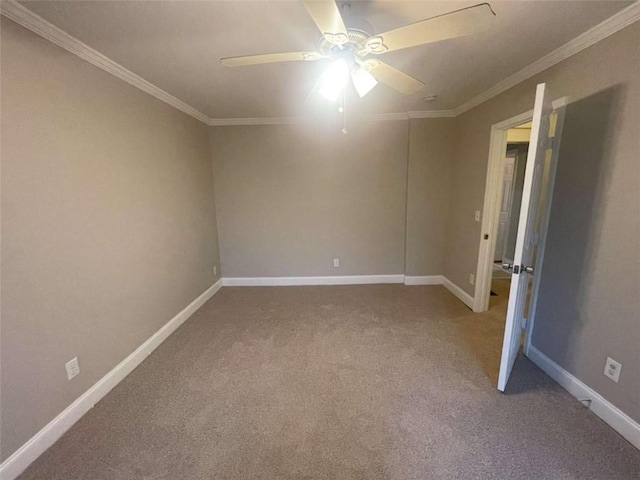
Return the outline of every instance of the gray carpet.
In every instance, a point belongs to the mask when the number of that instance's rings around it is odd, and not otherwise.
[[[491,298],[491,312],[475,315],[442,287],[409,287],[398,285],[366,286],[247,288],[224,288],[22,475],[20,480],[255,479],[637,479],[640,472],[640,453],[526,359],[519,357],[506,395],[495,390],[506,295]],[[504,292],[504,285],[494,283],[494,290]]]

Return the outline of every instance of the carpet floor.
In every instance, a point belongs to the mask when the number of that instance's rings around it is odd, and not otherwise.
[[[494,281],[490,312],[476,315],[441,286],[384,285],[298,287],[224,288],[20,476],[20,480],[270,479],[639,479],[640,453],[523,356],[518,359],[506,395],[495,390],[504,322],[506,281]]]

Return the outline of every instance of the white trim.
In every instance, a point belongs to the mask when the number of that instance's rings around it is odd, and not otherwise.
[[[474,302],[474,298],[466,292],[460,287],[445,277],[443,277],[443,286],[464,303],[473,310]]]
[[[207,124],[210,126],[231,126],[254,125],[287,125],[301,123],[305,121],[304,117],[252,117],[248,118],[209,118]]]
[[[431,110],[427,111],[413,111],[393,113],[387,113],[373,114],[368,117],[363,118],[374,121],[381,121],[385,120],[389,121],[398,120],[404,120],[428,118],[451,118],[455,116],[453,110]]]
[[[444,278],[442,275],[422,276],[406,276],[405,274],[404,281],[404,285],[442,285]]]
[[[0,465],[0,478],[4,480],[13,480],[56,441],[113,388],[119,383],[176,330],[181,325],[222,287],[223,283],[220,279],[210,287],[162,327],[127,357],[64,410]]]
[[[640,19],[640,2],[637,1],[553,51],[539,59],[475,97],[467,101],[453,110],[455,117],[483,103],[530,78],[559,63],[617,32]]]
[[[640,425],[594,390],[557,364],[541,352],[535,346],[530,345],[527,357],[572,395],[583,403],[587,400],[588,408],[638,449],[640,449]]]
[[[360,117],[360,119],[356,118],[351,120],[359,121],[365,120],[376,121],[404,121],[409,120],[408,114],[403,112],[393,112],[391,113],[387,113],[373,114],[369,116]]]
[[[442,110],[420,111],[410,111],[406,113],[410,119],[437,118],[451,118],[456,117],[455,110]]]
[[[320,120],[312,117],[240,117],[236,118],[212,118],[208,120],[208,126],[214,126],[265,125],[287,125],[307,123]],[[412,119],[435,118],[451,118],[455,116],[453,110],[435,110],[433,111],[416,111],[389,113],[374,114],[367,116],[353,118],[352,121],[404,121]]]
[[[362,284],[402,284],[404,281],[404,274],[390,274],[388,275],[368,275],[346,276],[311,276],[305,277],[301,276],[289,277],[224,277],[222,280],[224,286],[287,286],[320,285],[339,285]]]
[[[45,20],[14,0],[1,0],[0,5],[0,13],[28,29],[122,80],[210,126],[265,125],[276,125],[302,123],[308,120],[303,117],[259,117],[237,118],[210,118],[191,106],[142,78]],[[640,2],[637,1],[584,33],[473,98],[453,109],[425,111],[412,111],[401,113],[386,113],[373,115],[369,118],[374,121],[385,120],[402,120],[424,118],[448,118],[455,117],[481,104],[505,91],[615,33],[640,19]]]
[[[490,141],[485,188],[479,246],[478,261],[476,272],[475,299],[473,307],[474,312],[483,312],[488,310],[493,268],[493,257],[497,238],[500,196],[502,192],[502,183],[500,179],[502,172],[502,163],[506,149],[507,141],[507,130],[513,127],[531,120],[534,111],[528,111],[492,125],[490,133]],[[488,239],[483,238],[485,234],[489,235]]]
[[[208,117],[194,108],[144,79],[102,54],[55,26],[22,5],[17,3],[13,0],[2,0],[0,4],[0,13],[8,18],[79,57],[137,88],[206,124],[210,121]]]

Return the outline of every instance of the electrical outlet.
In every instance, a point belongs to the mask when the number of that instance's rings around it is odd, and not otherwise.
[[[604,375],[612,380],[617,383],[618,382],[622,366],[620,363],[614,360],[609,357],[607,358],[604,370]]]
[[[337,258],[333,259],[333,266],[334,268],[338,268],[339,266],[339,260],[340,259]]]
[[[470,275],[469,273],[469,283],[472,285],[474,285],[475,279],[475,275],[471,273]]]
[[[74,358],[65,364],[66,369],[68,378],[68,381],[72,379],[80,373],[80,369],[77,357],[74,357]]]
[[[480,217],[481,213],[480,210],[476,210],[475,213],[475,221],[478,222],[480,221]]]
[[[217,274],[217,267],[215,264],[213,267],[213,275],[216,276]]]

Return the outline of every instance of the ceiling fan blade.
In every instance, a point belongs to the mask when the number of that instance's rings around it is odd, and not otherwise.
[[[495,18],[495,14],[488,3],[477,5],[434,17],[376,35],[370,38],[367,43],[372,53],[381,53],[468,35],[486,30]]]
[[[403,94],[410,95],[420,90],[425,84],[405,73],[385,63],[377,60],[368,60],[365,64],[365,66],[377,81],[385,84]]]
[[[324,58],[319,52],[289,52],[287,53],[261,54],[257,55],[241,56],[223,58],[220,60],[221,64],[231,67],[244,66],[279,62],[298,61],[312,61]]]
[[[305,0],[303,3],[307,11],[318,27],[320,31],[328,42],[338,45],[342,45],[348,41],[348,34],[340,12],[338,7],[334,0]]]

